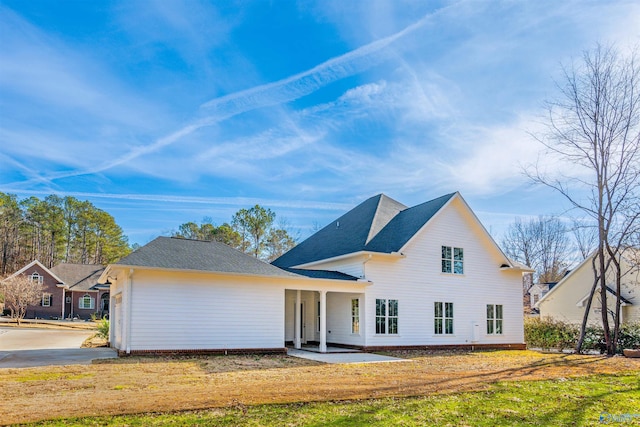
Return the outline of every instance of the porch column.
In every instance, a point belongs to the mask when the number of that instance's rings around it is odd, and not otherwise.
[[[64,320],[65,316],[65,289],[63,286],[62,291],[62,303],[61,316],[61,320]]]
[[[326,291],[320,291],[320,336],[319,351],[323,353],[327,353],[327,341],[326,337],[327,333],[326,320]]]
[[[294,311],[295,315],[294,334],[294,348],[299,349],[301,348],[301,312],[300,308],[301,304],[301,290],[296,290],[296,299]]]

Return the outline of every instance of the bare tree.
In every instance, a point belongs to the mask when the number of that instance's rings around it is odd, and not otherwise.
[[[595,281],[588,302],[592,301],[598,288],[602,311],[602,323],[608,354],[613,355],[616,351],[621,300],[620,281],[616,281],[616,308],[613,314],[613,332],[610,327],[607,299],[607,274],[612,265],[616,268],[616,259],[637,230],[640,216],[640,119],[640,69],[636,50],[625,56],[613,48],[598,45],[595,49],[584,53],[581,63],[564,69],[563,83],[559,86],[560,96],[548,104],[547,132],[536,137],[548,148],[548,153],[561,160],[563,172],[550,176],[539,163],[529,174],[533,180],[554,189],[567,199],[574,207],[590,217],[597,225],[597,241],[593,266]],[[589,311],[585,310],[581,334],[583,339]],[[621,273],[618,268],[615,274],[619,277]]]
[[[25,317],[28,306],[36,305],[40,302],[43,294],[43,285],[31,279],[31,277],[20,275],[7,278],[2,284],[2,289],[4,293],[4,299],[5,307],[11,311],[11,317],[16,320],[19,326],[21,320]]]
[[[525,285],[525,294],[534,283],[542,283],[558,281],[566,273],[569,243],[567,235],[567,230],[563,223],[556,217],[546,217],[542,216],[525,222],[518,218],[509,227],[502,241],[502,245],[506,253],[510,258],[528,265],[536,271],[528,287]]]
[[[592,224],[587,224],[582,221],[575,220],[571,230],[575,241],[577,251],[578,251],[581,257],[580,261],[583,261],[592,254],[596,247],[598,238],[597,227]]]

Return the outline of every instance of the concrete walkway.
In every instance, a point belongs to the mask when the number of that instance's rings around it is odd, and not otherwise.
[[[319,362],[331,364],[364,363],[391,362],[410,362],[411,360],[398,358],[370,353],[358,352],[341,352],[321,353],[310,351],[288,348],[286,353],[290,356],[302,358]]]

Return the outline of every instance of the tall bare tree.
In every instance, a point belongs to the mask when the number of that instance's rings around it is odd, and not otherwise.
[[[1,285],[4,296],[4,301],[5,307],[11,311],[11,317],[16,320],[18,325],[20,325],[20,321],[25,317],[28,306],[35,305],[41,300],[43,293],[43,285],[37,281],[33,281],[32,278],[24,275],[17,275],[5,280]]]
[[[518,218],[509,226],[502,241],[502,246],[509,257],[513,259],[524,263],[534,269],[535,273],[529,287],[534,283],[542,283],[558,281],[564,274],[567,267],[569,240],[566,227],[558,218],[542,216],[528,221]],[[524,288],[525,293],[530,289]]]
[[[614,48],[598,45],[592,50],[584,53],[581,62],[565,68],[558,98],[548,103],[547,133],[536,135],[550,153],[561,161],[564,172],[550,175],[540,163],[528,173],[535,181],[556,190],[578,210],[591,217],[597,225],[597,241],[593,265],[595,281],[588,302],[590,306],[598,288],[602,312],[601,318],[608,354],[615,355],[620,323],[620,280],[616,281],[616,301],[614,313],[609,312],[607,302],[607,277],[610,268],[616,268],[616,259],[638,230],[640,219],[640,77],[639,58],[636,50],[625,56]],[[580,351],[589,312],[585,310],[581,337],[577,350]],[[608,319],[611,314],[613,321],[613,330]],[[615,274],[619,279],[621,272],[618,268]]]

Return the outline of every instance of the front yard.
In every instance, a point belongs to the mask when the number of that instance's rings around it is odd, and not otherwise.
[[[521,423],[525,425],[563,424],[568,425],[598,424],[598,414],[608,413],[612,416],[640,413],[640,361],[631,359],[537,353],[530,351],[499,351],[455,354],[406,352],[394,355],[412,359],[408,362],[342,365],[327,365],[281,356],[228,356],[169,358],[131,357],[85,366],[52,367],[0,370],[1,423],[13,423],[72,417],[107,416],[96,420],[82,419],[78,424],[115,425],[181,425],[199,422],[209,425],[297,425],[320,424],[348,425],[377,423],[381,425],[394,424],[483,425],[478,421],[487,420],[486,425]],[[111,415],[149,413],[157,414],[114,419]],[[301,402],[328,402],[307,404]]]

